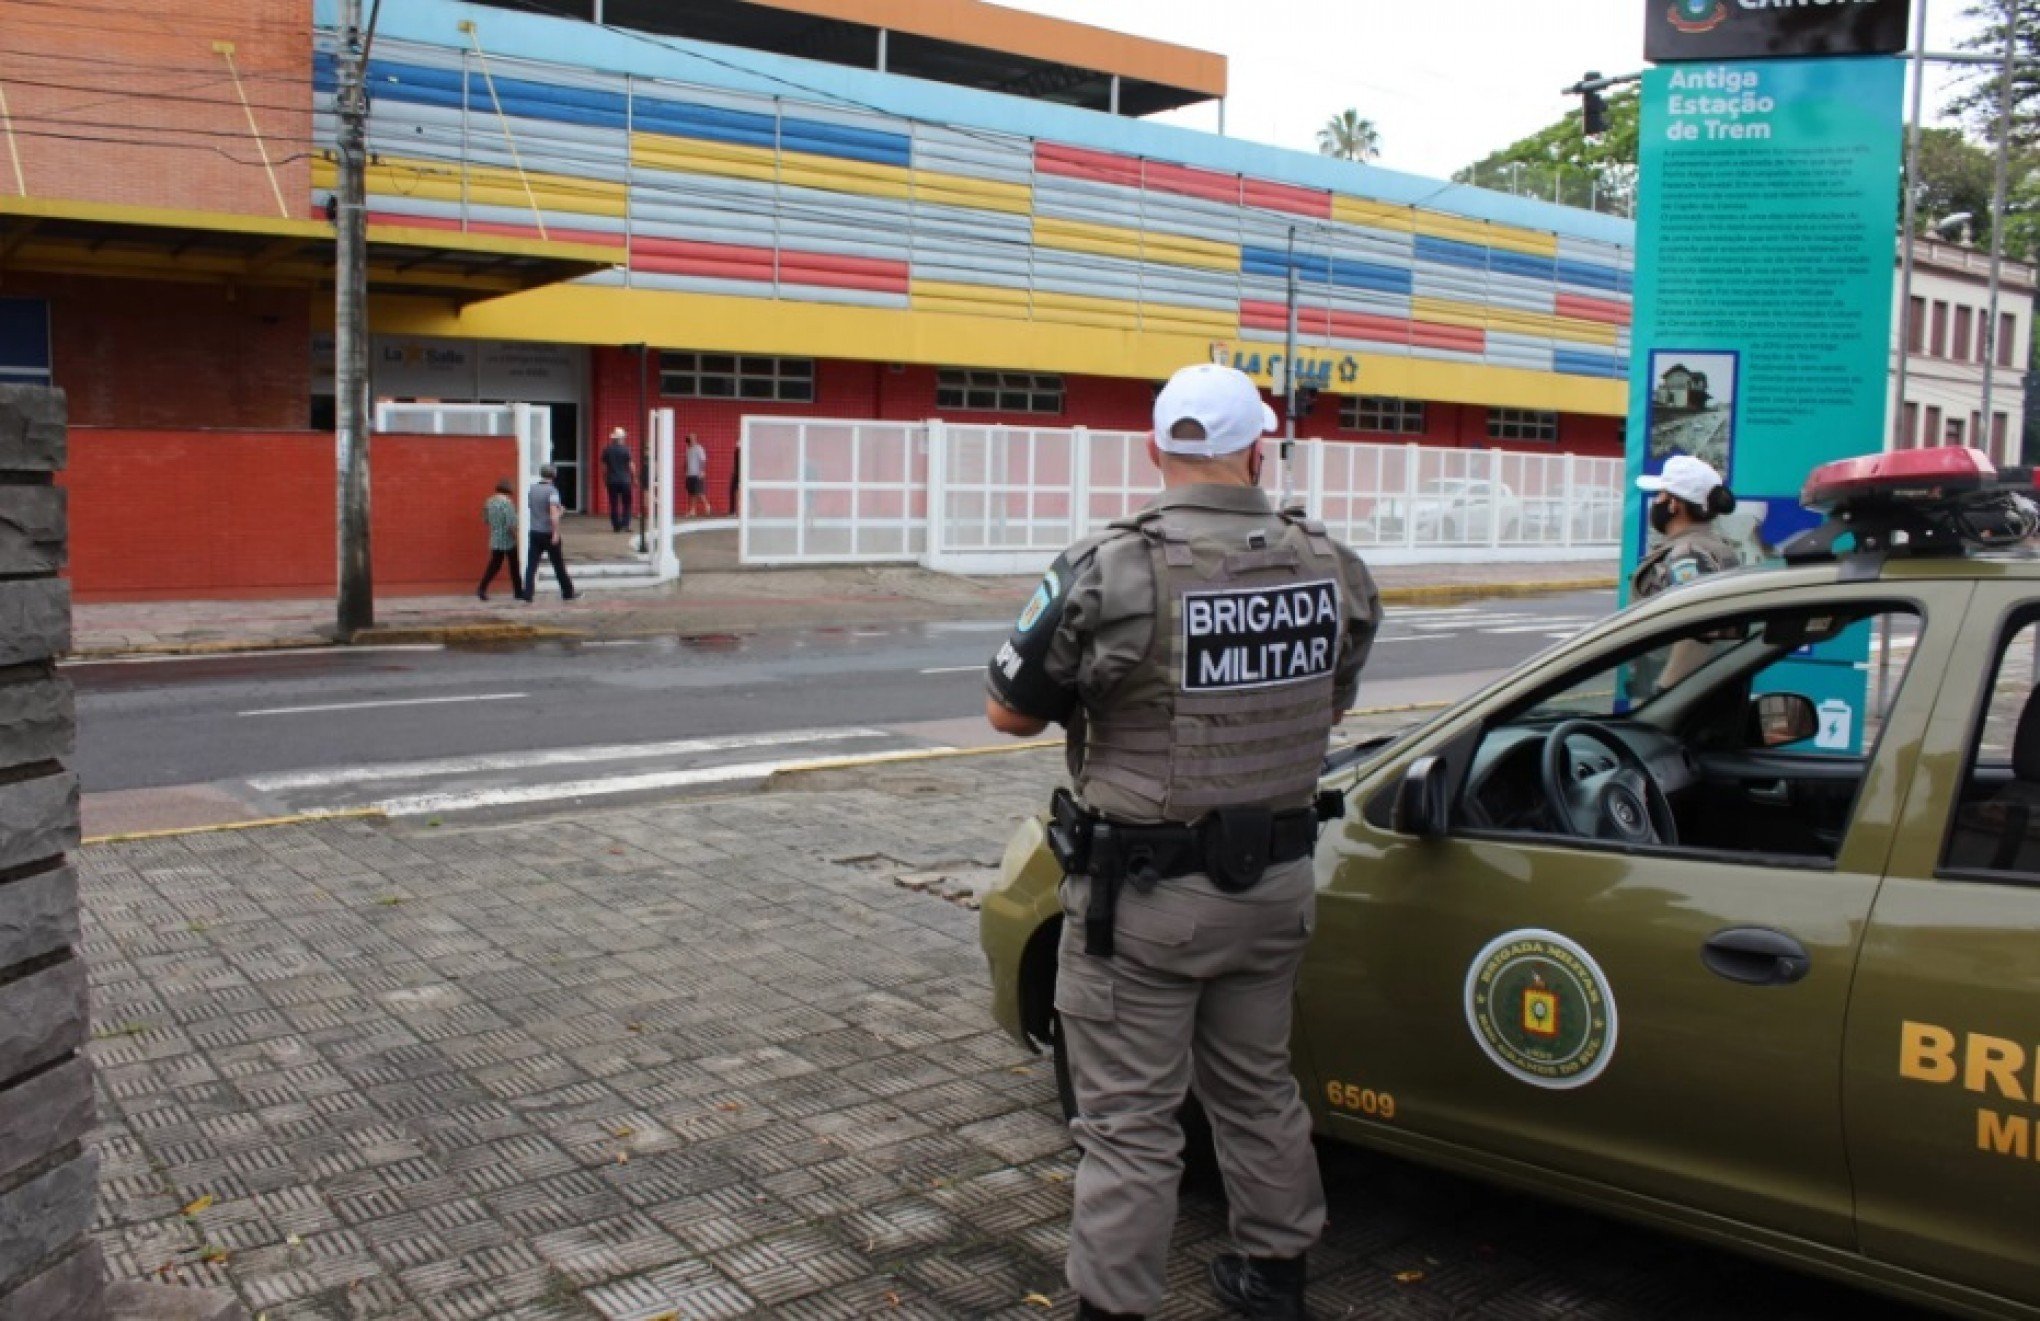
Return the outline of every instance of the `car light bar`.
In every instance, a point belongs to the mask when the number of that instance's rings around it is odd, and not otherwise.
[[[1802,490],[1801,503],[1808,508],[1828,513],[1850,502],[1865,501],[1927,504],[1997,484],[1998,472],[1984,452],[1962,446],[1943,446],[1870,455],[1823,464],[1810,474]]]

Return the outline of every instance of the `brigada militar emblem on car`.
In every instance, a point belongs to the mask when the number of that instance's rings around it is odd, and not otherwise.
[[[1611,1060],[1617,1040],[1617,1008],[1605,975],[1583,947],[1556,932],[1523,928],[1500,935],[1479,952],[1470,967],[1465,986],[1466,1013],[1472,1033],[1486,1055],[1504,1071],[1532,1085],[1558,1090],[1583,1086],[1599,1076]]]

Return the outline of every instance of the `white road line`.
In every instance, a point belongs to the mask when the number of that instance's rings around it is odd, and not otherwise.
[[[1459,636],[1458,634],[1437,633],[1425,633],[1400,636],[1376,636],[1375,645],[1423,641],[1434,641],[1451,640]]]
[[[981,672],[987,667],[983,664],[973,664],[973,665],[938,667],[921,669],[919,673],[923,675],[931,675],[972,672]]]
[[[924,626],[929,633],[950,633],[954,632],[969,633],[992,632],[1004,633],[1012,630],[1013,626],[1010,621],[963,621],[935,622]]]
[[[260,793],[409,779],[680,756],[781,745],[836,742],[885,736],[883,731],[870,728],[846,727],[825,729],[800,729],[745,735],[636,744],[604,745],[333,768],[253,777],[245,782]]]
[[[1475,631],[1488,635],[1513,635],[1545,632],[1550,630],[1555,622],[1564,622],[1558,621],[1547,620],[1534,623],[1514,624],[1498,627],[1482,627]],[[1575,631],[1585,631],[1583,627]]]
[[[393,817],[455,812],[536,803],[765,778],[784,767],[801,764],[798,760],[743,763],[546,784],[514,786],[478,791],[421,794],[384,800],[370,805]]]
[[[527,693],[480,694],[414,699],[396,699],[355,703],[343,703],[241,711],[236,714],[243,717],[297,714],[473,702],[512,700],[527,697]]]
[[[352,646],[344,648],[328,646],[245,650],[179,654],[170,654],[68,659],[58,662],[61,668],[96,666],[149,664],[308,655],[340,657],[370,653],[433,652],[445,651],[445,644],[433,643]]]

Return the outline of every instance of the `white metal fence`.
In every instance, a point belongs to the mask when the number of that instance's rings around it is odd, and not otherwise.
[[[744,421],[744,477],[740,508],[742,560],[752,564],[915,562],[950,573],[1034,573],[1065,544],[1143,506],[1161,486],[1142,432],[756,417]],[[1313,440],[1297,442],[1286,487],[1343,539],[1383,564],[1604,558],[1614,556],[1622,522],[1622,459]],[[1265,484],[1281,484],[1272,464]]]

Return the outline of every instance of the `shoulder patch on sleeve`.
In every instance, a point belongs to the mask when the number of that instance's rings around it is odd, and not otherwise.
[[[1701,568],[1697,560],[1692,558],[1683,558],[1669,563],[1668,567],[1670,580],[1673,585],[1683,585],[1697,580],[1701,575]]]

